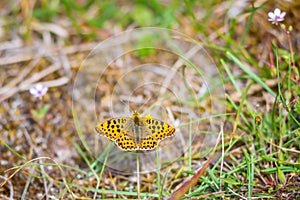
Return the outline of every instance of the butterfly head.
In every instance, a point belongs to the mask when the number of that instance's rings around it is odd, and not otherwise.
[[[140,119],[140,114],[135,110],[132,116],[132,120],[136,123],[134,124],[138,124],[138,123]]]

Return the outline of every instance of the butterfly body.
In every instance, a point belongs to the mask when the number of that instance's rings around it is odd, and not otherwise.
[[[141,150],[152,150],[158,145],[160,141],[175,134],[175,129],[169,124],[159,120],[152,118],[149,114],[145,117],[141,117],[137,111],[134,111],[132,117],[126,117],[114,118],[104,122],[95,127],[96,132],[103,136],[107,137],[112,140],[115,141],[119,148],[126,151]]]

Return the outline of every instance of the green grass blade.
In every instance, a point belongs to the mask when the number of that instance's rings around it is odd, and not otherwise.
[[[246,66],[235,56],[230,52],[226,52],[229,57],[242,69],[245,73],[249,75],[249,77],[260,85],[268,92],[274,97],[276,97],[276,93],[270,88],[266,85],[264,81],[261,79],[255,74]]]

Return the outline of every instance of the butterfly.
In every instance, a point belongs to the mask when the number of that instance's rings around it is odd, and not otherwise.
[[[135,110],[131,117],[126,117],[114,118],[107,121],[101,123],[95,127],[96,132],[114,141],[120,149],[125,151],[144,150],[150,150],[154,149],[158,145],[160,141],[175,134],[175,128],[167,123],[153,118],[149,114],[145,117],[140,117],[140,114]]]

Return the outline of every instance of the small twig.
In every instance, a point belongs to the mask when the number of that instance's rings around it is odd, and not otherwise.
[[[6,94],[0,95],[0,102],[1,102],[12,96],[19,91],[17,88],[13,88],[9,90],[5,93]]]
[[[208,199],[210,196],[220,194],[226,193],[223,191],[217,191],[219,192],[215,192],[203,195],[199,196],[191,197],[188,198],[190,199]]]
[[[66,74],[70,77],[72,75],[71,66],[70,68],[70,63],[67,56],[64,51],[59,51],[59,57],[58,57],[61,62]]]
[[[26,195],[28,191],[28,189],[32,179],[32,176],[28,176],[28,178],[25,185],[24,189],[22,193],[21,199],[26,199]],[[33,174],[34,172],[34,168],[30,168],[29,174]]]
[[[46,200],[48,200],[49,195],[48,191],[48,187],[45,175],[45,170],[44,169],[43,162],[40,160],[39,160],[41,172],[43,180],[44,188],[45,190]]]
[[[30,53],[24,53],[25,49],[23,52],[21,48],[21,50],[20,54],[9,57],[4,57],[0,58],[0,66],[5,66],[18,63],[21,62],[23,62],[31,60],[36,57],[36,52],[40,49],[37,47],[32,47],[32,49]],[[97,43],[86,43],[88,44],[75,45],[63,48],[63,50],[62,50],[66,55],[71,54],[77,53],[79,52],[90,51],[96,47],[97,45]],[[59,52],[60,47],[58,47],[56,48],[50,49],[47,55],[50,56],[57,56]],[[26,47],[27,49],[29,48],[27,47]]]
[[[45,174],[44,166],[41,164],[43,164],[42,160],[39,160],[41,172],[43,180],[45,191],[46,200],[48,200],[48,188],[46,178],[44,174]],[[36,147],[33,143],[31,138],[26,128],[24,128],[23,131],[25,137],[28,143],[31,147],[37,156],[39,156],[39,153],[35,150],[37,149]]]
[[[35,82],[39,80],[56,71],[60,69],[62,67],[59,65],[52,65],[43,70],[39,72],[34,74],[30,77],[22,82],[22,84],[19,88],[22,90],[23,86],[24,87],[23,85],[25,85],[25,86],[33,83],[34,82]]]
[[[185,60],[180,57],[174,64],[172,68],[171,67],[170,72],[162,84],[163,87],[160,88],[160,90],[159,94],[165,94],[168,87],[176,74],[178,69],[184,64]],[[197,52],[203,47],[197,44],[195,46],[190,49],[186,54],[185,52],[185,58],[188,59],[189,59],[197,53]]]
[[[227,189],[235,195],[241,198],[242,199],[248,200],[247,199],[247,198],[242,196],[235,192],[231,189],[228,187]]]
[[[224,151],[225,153],[224,146],[225,146],[224,143],[224,135],[223,128],[224,124],[222,123],[220,127],[221,127],[221,132],[220,130],[221,138],[222,148],[222,152],[221,157],[222,155],[221,159],[220,174],[220,186],[219,190],[221,193],[222,187],[222,177],[223,179],[222,174],[224,162],[224,155],[225,157]]]
[[[12,49],[17,49],[18,47],[18,49],[22,47],[23,45],[23,41],[19,38],[13,40],[0,43],[0,51]]]
[[[113,179],[112,174],[110,170],[108,170],[108,173],[110,181],[114,190],[114,191],[118,191],[117,187],[114,180]]]
[[[65,174],[61,166],[53,159],[49,157],[37,157],[39,158],[35,158],[28,161],[15,170],[8,178],[4,178],[6,179],[0,184],[0,188],[2,187],[13,177],[22,169],[28,165],[28,164],[41,159],[48,159],[54,162],[60,170],[62,175],[63,183],[64,181],[65,186],[70,193],[74,198],[78,198],[78,196],[74,194],[67,183],[65,176]],[[12,168],[5,171],[6,172],[16,168]]]
[[[177,200],[182,199],[187,192],[197,183],[199,179],[203,174],[204,172],[208,167],[212,160],[220,140],[221,133],[220,132],[219,134],[216,143],[209,157],[206,162],[193,176],[176,190],[168,200]],[[221,132],[221,130],[219,131]]]
[[[12,96],[16,93],[20,91],[28,90],[32,85],[35,82],[56,71],[61,68],[60,66],[56,65],[52,65],[38,73],[36,73],[27,79],[23,81],[21,85],[13,87],[8,90],[2,95],[0,95],[0,102],[3,101]],[[65,77],[56,80],[52,82],[51,81],[47,82],[44,83],[48,84],[45,86],[56,86],[60,85],[65,84],[69,81],[68,80],[66,77]]]
[[[49,81],[39,82],[40,83],[44,86],[49,87],[47,88],[53,87],[57,87],[63,85],[64,85],[69,82],[69,78],[65,77],[63,77],[53,80]],[[28,90],[33,87],[33,86],[36,83],[32,84],[28,84],[24,86],[23,85],[21,89],[20,87],[20,91],[24,91]]]
[[[256,83],[254,84],[253,84],[249,90],[247,95],[250,96],[264,89],[263,88],[261,85],[260,85]],[[276,79],[270,79],[265,81],[264,81],[268,87],[272,88],[273,87],[277,86],[278,84],[278,80]],[[236,102],[240,101],[240,96],[238,92],[235,92],[230,95],[230,96],[233,101]]]
[[[4,57],[0,58],[0,66],[5,66],[17,63],[24,62],[28,61],[33,59],[34,55],[33,53],[29,54],[24,53],[20,55],[16,55],[9,57]]]
[[[137,175],[137,191],[138,199],[140,200],[140,179],[141,181],[140,176],[140,167],[139,154],[140,153],[136,152],[136,161]]]
[[[13,200],[13,198],[14,192],[12,183],[8,180],[7,182],[9,186],[10,192],[9,200]],[[8,179],[7,178],[3,176],[0,175],[0,178],[4,180]]]
[[[32,70],[36,65],[38,62],[40,58],[37,58],[33,60],[19,73],[18,72],[18,76],[12,80],[7,84],[4,87],[0,88],[0,95],[4,93],[5,93],[11,89],[19,83],[24,80],[24,79]]]

